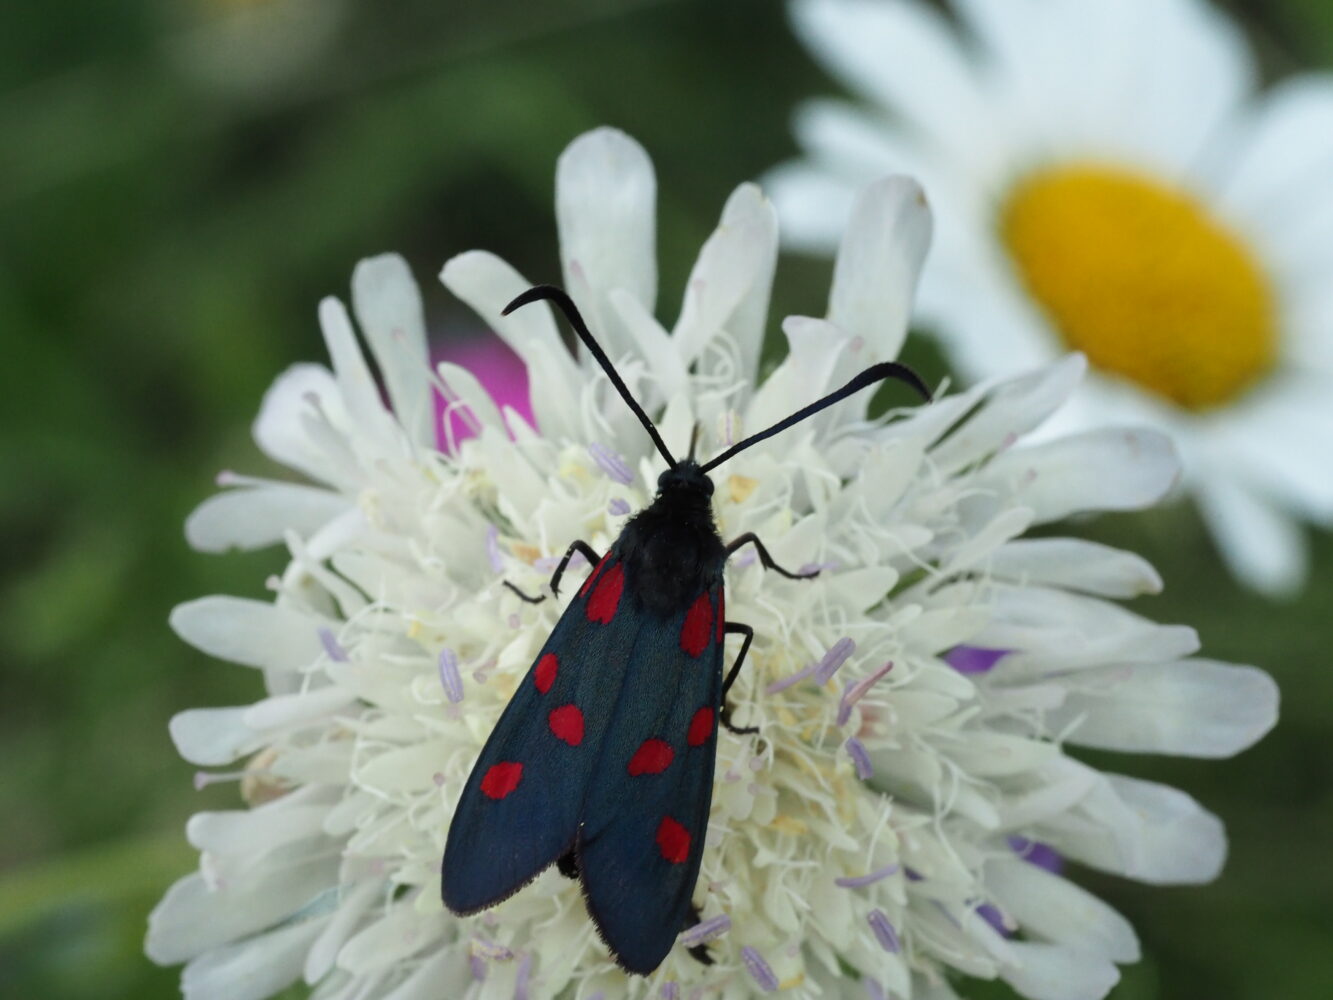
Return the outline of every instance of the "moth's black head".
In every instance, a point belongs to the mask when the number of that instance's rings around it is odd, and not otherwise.
[[[699,494],[706,498],[711,497],[714,491],[714,484],[698,463],[689,457],[678,462],[675,466],[666,470],[659,476],[657,485],[659,496],[682,491],[687,491]]]

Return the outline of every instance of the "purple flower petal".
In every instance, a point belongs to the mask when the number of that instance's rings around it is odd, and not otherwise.
[[[634,481],[633,472],[622,457],[613,450],[600,442],[594,442],[588,445],[587,450],[598,466],[610,479],[623,485],[629,485]]]
[[[886,675],[893,667],[893,662],[889,661],[869,676],[849,686],[844,690],[840,703],[836,719],[837,725],[844,726],[849,720],[852,708],[869,690],[876,683]]]
[[[498,573],[502,571],[504,566],[498,540],[498,528],[492,524],[487,526],[486,539],[486,549],[489,562],[493,571]]]
[[[780,679],[766,686],[765,690],[767,694],[775,694],[792,686],[809,677],[815,672],[816,666],[811,665],[785,678]]]
[[[849,638],[845,637],[838,640],[826,653],[817,666],[814,674],[816,682],[822,685],[827,682],[854,652],[856,647],[854,641]]]
[[[701,921],[692,926],[681,934],[679,940],[688,948],[720,937],[730,929],[732,919],[726,914],[721,914]]]
[[[1063,870],[1064,864],[1063,857],[1055,849],[1044,843],[1029,840],[1019,836],[1010,836],[1008,840],[1009,846],[1024,860],[1052,873],[1058,873]]]
[[[999,909],[990,903],[984,903],[976,908],[976,913],[995,929],[998,933],[1005,937],[1012,937],[1014,932],[1012,928],[1006,927],[1004,919]]]
[[[463,699],[464,693],[462,682],[458,667],[458,658],[451,648],[441,649],[438,660],[438,670],[441,684],[449,701],[456,704]]]
[[[348,662],[348,656],[345,650],[338,641],[332,630],[327,627],[319,627],[318,632],[319,638],[326,653],[330,659],[336,662]]]
[[[873,767],[867,751],[863,743],[854,737],[846,740],[845,747],[854,764],[858,777],[863,780],[867,779],[873,775]]]
[[[989,672],[999,660],[1014,650],[996,649],[963,645],[959,645],[945,653],[943,659],[958,672],[967,675],[980,674]]]
[[[514,1000],[528,1000],[528,988],[532,962],[531,953],[525,952],[520,959],[516,975],[514,994]]]
[[[835,884],[844,888],[860,888],[877,882],[898,872],[901,867],[897,864],[891,864],[872,872],[861,876],[841,877],[834,879]]]
[[[622,498],[617,497],[612,499],[608,505],[608,512],[614,516],[623,516],[629,513],[631,508],[628,502]]]
[[[864,977],[863,984],[867,997],[871,1000],[887,1000],[885,992],[879,981],[871,977]]]
[[[742,958],[748,972],[763,992],[774,992],[778,987],[779,983],[771,968],[761,954],[751,946],[743,946],[742,951]]]
[[[868,914],[868,922],[882,948],[887,952],[896,954],[900,952],[901,946],[898,936],[887,916],[882,910],[874,909]]]

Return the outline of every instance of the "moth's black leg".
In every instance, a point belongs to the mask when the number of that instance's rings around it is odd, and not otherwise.
[[[575,551],[582,553],[594,567],[601,559],[587,543],[581,540],[575,540],[569,547],[554,572],[550,584],[553,594],[558,596],[559,584],[563,574]],[[527,594],[511,582],[506,581],[502,584],[524,601],[531,604],[537,604],[542,602],[546,599],[545,595],[534,597]]]
[[[578,860],[573,848],[572,848],[557,859],[557,867],[561,874],[568,878],[576,880],[580,877],[580,868]]]
[[[819,568],[805,573],[792,572],[777,564],[759,538],[752,532],[748,532],[741,535],[726,545],[726,551],[728,558],[744,545],[752,543],[756,548],[760,561],[765,568],[773,570],[790,579],[810,579],[820,574]]]
[[[546,599],[544,595],[536,597],[527,594],[515,585],[509,581],[503,581],[503,586],[510,590],[522,600],[531,604],[537,604],[541,603]]]
[[[583,554],[591,566],[595,567],[600,561],[602,557],[597,554],[588,543],[580,539],[571,543],[552,576],[550,585],[553,594],[558,596],[560,580],[575,551]]]
[[[731,732],[738,735],[746,735],[759,732],[758,727],[735,727],[730,721],[730,709],[726,701],[728,692],[735,682],[754,636],[753,627],[742,623],[724,622],[724,634],[739,634],[744,636],[740,651],[724,682],[721,695],[721,721],[723,726]]]
[[[714,965],[714,960],[709,953],[706,944],[702,943],[689,948],[688,951],[694,959],[704,965]],[[688,929],[702,922],[702,915],[697,905],[691,903],[684,929]]]

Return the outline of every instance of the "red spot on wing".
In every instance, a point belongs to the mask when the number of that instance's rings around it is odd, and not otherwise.
[[[522,775],[523,765],[517,762],[501,762],[490,766],[481,783],[481,791],[488,797],[495,800],[499,800],[504,798],[515,790],[519,783]]]
[[[597,564],[578,592],[579,597],[585,596],[607,563],[610,557],[610,553],[608,551]]]
[[[586,605],[586,613],[589,620],[603,624],[611,622],[614,617],[623,591],[624,579],[623,566],[617,563],[602,573]]]
[[[544,694],[548,692],[555,680],[558,670],[558,661],[556,655],[552,653],[546,653],[539,660],[534,673],[534,683],[540,693]]]
[[[710,707],[705,706],[695,713],[690,723],[687,735],[687,743],[691,746],[699,746],[705,743],[713,733],[715,717],[714,710]]]
[[[681,647],[692,657],[698,657],[708,645],[711,637],[713,622],[712,606],[708,593],[704,591],[692,604],[686,615],[680,638]]]
[[[674,758],[674,751],[669,743],[656,738],[645,740],[632,757],[628,765],[628,773],[632,776],[647,774],[658,774],[665,770]]]
[[[725,623],[724,605],[725,601],[724,591],[719,587],[718,596],[718,601],[716,625],[716,638],[719,645],[724,641]]]
[[[584,739],[584,719],[581,710],[573,704],[568,704],[552,710],[548,717],[548,724],[553,734],[559,739],[571,746],[579,746]]]
[[[656,836],[656,842],[663,857],[674,865],[687,861],[691,840],[691,836],[684,826],[671,817],[666,815],[660,823]]]

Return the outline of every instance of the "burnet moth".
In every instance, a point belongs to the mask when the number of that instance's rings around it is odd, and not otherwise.
[[[712,792],[718,724],[741,736],[758,730],[731,725],[726,700],[754,636],[751,626],[724,620],[724,564],[744,545],[753,545],[764,567],[793,579],[809,579],[819,572],[796,573],[780,567],[752,532],[724,544],[712,517],[710,472],[744,450],[887,378],[905,381],[929,401],[929,391],[912,370],[893,361],[872,365],[844,386],[701,464],[693,457],[697,430],[686,458],[675,460],[650,419],[629,391],[564,290],[542,284],[517,296],[503,314],[542,299],[558,306],[667,462],[652,503],[629,520],[604,556],[579,539],[570,545],[549,582],[555,596],[570,558],[578,551],[594,568],[569,604],[491,734],[464,788],[449,829],[442,867],[443,903],[458,916],[476,913],[511,896],[554,862],[564,874],[580,881],[588,913],[617,963],[628,972],[648,975],[660,964],[688,923],[699,919],[692,898],[700,868]],[[724,678],[724,641],[726,635],[741,636],[739,653]],[[698,945],[690,951],[701,961],[711,961]]]

